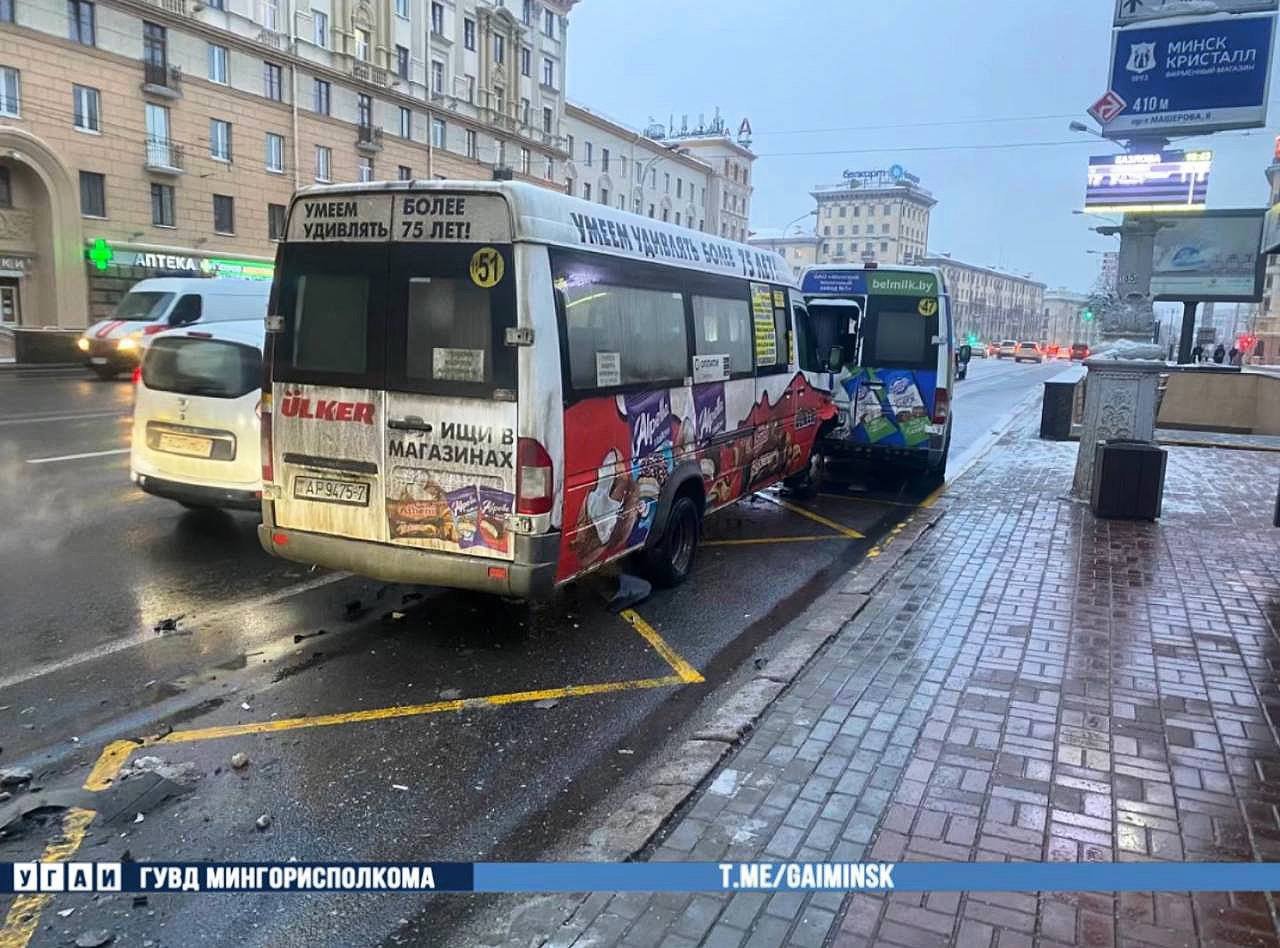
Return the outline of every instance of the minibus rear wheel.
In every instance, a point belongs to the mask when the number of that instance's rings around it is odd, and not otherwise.
[[[644,571],[654,584],[661,587],[673,587],[682,583],[691,574],[700,537],[701,513],[697,503],[685,493],[674,498],[661,538],[644,552]]]

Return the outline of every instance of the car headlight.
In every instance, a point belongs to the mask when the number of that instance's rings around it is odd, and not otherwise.
[[[90,342],[88,338],[84,337],[77,338],[76,344],[78,349],[82,351],[88,351],[90,347]]]
[[[119,340],[116,347],[120,351],[132,351],[138,349],[138,340],[130,335]]]

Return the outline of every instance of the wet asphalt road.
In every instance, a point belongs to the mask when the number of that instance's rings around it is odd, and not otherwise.
[[[587,581],[531,612],[466,594],[385,585],[272,560],[256,545],[254,514],[196,513],[137,492],[128,482],[129,384],[96,381],[77,372],[0,372],[0,523],[0,656],[0,765],[26,764],[46,789],[76,788],[110,740],[176,732],[148,752],[174,763],[192,763],[202,777],[188,797],[158,805],[143,824],[92,825],[82,848],[85,858],[192,859],[531,859],[555,845],[605,793],[638,769],[699,701],[857,559],[920,498],[897,492],[817,498],[801,506],[820,521],[763,495],[711,518],[695,575],[682,589],[659,593],[635,610],[674,652],[675,664],[602,603],[606,581]],[[300,938],[323,945],[376,944],[396,936],[403,916],[417,933],[448,931],[461,902],[385,896],[152,896],[150,907],[133,909],[127,899],[60,898],[41,921],[32,944],[61,944],[86,927],[108,928],[122,944],[272,944]],[[977,360],[956,392],[953,460],[983,441],[994,423],[1061,367]],[[36,859],[57,821],[0,841],[0,859]],[[211,727],[246,725],[250,733],[202,739]],[[249,754],[250,767],[234,773],[226,763],[237,750]],[[570,685],[610,686],[599,694],[567,695]],[[419,705],[412,715],[386,716],[377,709]],[[154,631],[160,620],[181,616],[173,631]],[[260,813],[273,817],[268,832],[253,829]],[[74,906],[73,923],[52,912]]]

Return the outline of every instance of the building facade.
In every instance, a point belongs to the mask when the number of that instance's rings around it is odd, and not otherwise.
[[[562,131],[567,16],[576,0],[379,0],[312,0],[306,7],[268,0],[15,0],[0,3],[0,319],[20,325],[78,327],[108,314],[124,290],[140,277],[161,275],[268,276],[291,192],[317,182],[422,178],[491,178],[498,172],[558,188],[567,153]]]
[[[1032,341],[1044,341],[1061,346],[1068,346],[1077,342],[1093,345],[1096,341],[1098,319],[1084,320],[1081,315],[1087,307],[1089,298],[1087,294],[1078,293],[1065,289],[1055,289],[1044,294],[1044,334]]]
[[[917,265],[940,268],[950,293],[955,335],[962,338],[972,335],[982,342],[997,342],[1003,339],[1040,342],[1046,340],[1045,285],[1027,277],[961,262],[947,255],[929,255],[916,259]]]
[[[751,132],[749,121],[744,118],[738,128],[736,138],[731,135],[729,128],[717,110],[709,123],[700,119],[696,126],[690,127],[686,118],[682,121],[680,129],[675,128],[673,118],[666,127],[651,122],[645,132],[664,145],[684,152],[706,163],[713,171],[708,183],[706,232],[745,243],[749,236],[750,207],[753,190],[753,165],[756,155],[750,150]]]
[[[875,262],[882,265],[917,263],[927,252],[930,214],[937,202],[929,191],[920,186],[919,179],[895,165],[887,171],[846,172],[843,183],[817,186],[811,193],[817,204],[817,235],[820,239],[818,250],[818,263]]]
[[[714,168],[683,150],[670,147],[574,102],[566,105],[564,125],[567,148],[571,156],[564,166],[564,186],[569,193],[602,204],[702,231],[706,228]]]
[[[747,241],[750,245],[777,253],[787,261],[797,273],[803,267],[817,263],[819,245],[822,239],[812,235],[798,235],[789,237],[773,236],[753,236]]]
[[[1253,362],[1269,364],[1280,364],[1280,253],[1267,256],[1264,285],[1264,296],[1252,328],[1252,333],[1256,339],[1253,351]],[[1269,192],[1269,206],[1273,206],[1280,201],[1280,142],[1278,140],[1275,159],[1266,170]]]

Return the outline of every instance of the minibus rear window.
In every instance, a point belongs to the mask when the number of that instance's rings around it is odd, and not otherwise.
[[[364,274],[340,274],[310,273],[298,276],[293,318],[292,366],[303,371],[362,374],[367,370],[369,276]]]
[[[932,368],[936,366],[936,348],[931,340],[936,331],[937,317],[923,317],[917,309],[918,301],[910,298],[894,298],[878,302],[873,298],[871,305],[870,336],[870,355],[864,351],[863,363],[872,367]]]

